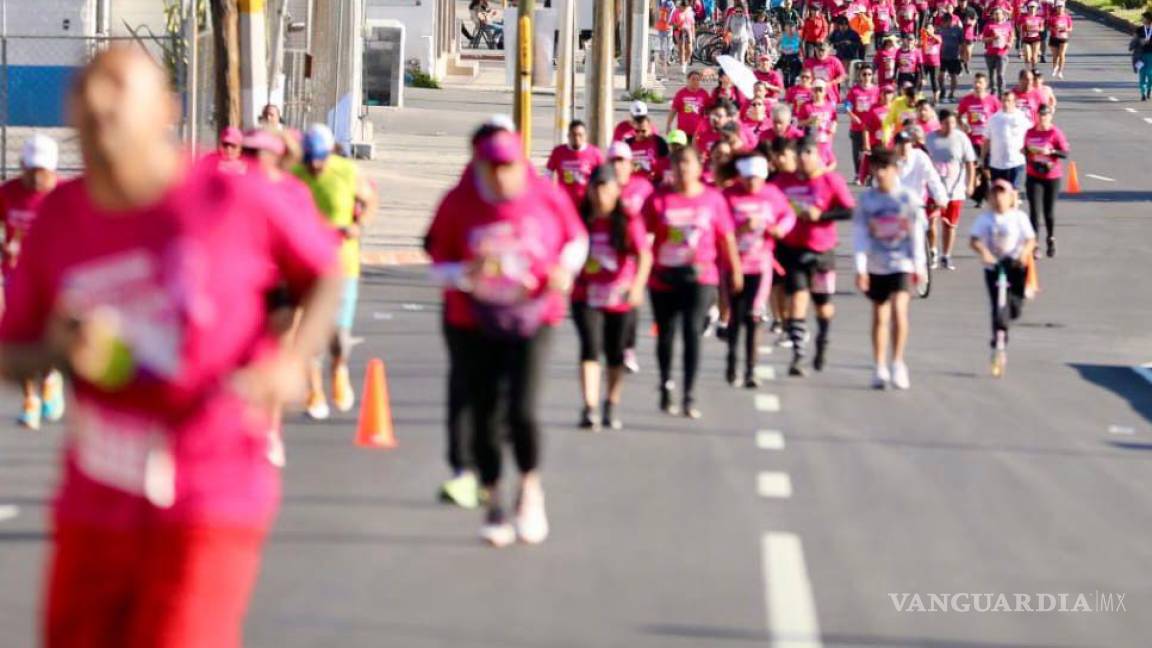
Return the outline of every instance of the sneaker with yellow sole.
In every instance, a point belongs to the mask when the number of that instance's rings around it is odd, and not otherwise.
[[[343,412],[348,412],[352,410],[355,404],[355,394],[351,382],[349,372],[347,367],[342,367],[334,370],[332,377],[332,397],[333,403],[338,411]]]

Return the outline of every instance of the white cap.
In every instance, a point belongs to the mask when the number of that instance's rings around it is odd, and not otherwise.
[[[813,83],[813,88],[827,88],[828,86],[826,80],[822,79],[816,79]]]
[[[23,146],[21,156],[21,163],[24,169],[43,169],[54,172],[58,169],[59,155],[59,148],[57,142],[46,135],[36,134],[26,140]]]
[[[747,157],[739,159],[736,164],[737,170],[741,177],[746,178],[756,178],[767,179],[769,172],[768,162],[764,157],[758,156]]]
[[[634,117],[648,116],[648,107],[644,101],[634,101],[630,107],[630,114]]]
[[[483,126],[505,130],[511,132],[516,132],[517,128],[515,123],[511,117],[505,114],[494,114],[487,119],[483,124]]]
[[[609,160],[619,160],[631,161],[633,158],[633,152],[629,145],[623,142],[618,141],[612,143],[609,148],[607,158]]]

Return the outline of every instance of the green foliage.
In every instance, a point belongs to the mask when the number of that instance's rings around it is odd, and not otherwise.
[[[648,104],[665,104],[668,100],[661,92],[648,88],[644,88],[636,92],[626,94],[625,100],[632,101],[642,101]]]
[[[421,71],[417,68],[413,67],[408,70],[409,81],[409,85],[416,88],[441,89],[440,83],[430,75]]]

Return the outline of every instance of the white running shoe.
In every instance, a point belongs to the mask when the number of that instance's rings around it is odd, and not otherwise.
[[[306,408],[306,412],[308,417],[314,420],[326,420],[330,417],[331,413],[330,407],[323,393],[314,393],[309,397]]]
[[[516,520],[516,534],[520,541],[529,544],[540,544],[546,540],[550,531],[545,509],[543,490],[537,489],[523,491],[520,498],[519,509]]]
[[[892,384],[897,390],[906,390],[910,389],[910,380],[908,368],[906,364],[902,362],[893,363],[891,370]]]
[[[501,509],[493,508],[487,512],[485,522],[481,529],[480,534],[481,539],[489,545],[495,548],[503,548],[512,545],[516,540],[516,530],[512,524],[508,523]]]
[[[883,366],[878,366],[875,370],[871,385],[873,389],[880,390],[885,390],[888,386],[891,380],[891,376],[887,367]]]
[[[929,264],[931,269],[937,269],[939,266],[939,251],[934,248],[930,250],[929,260]]]

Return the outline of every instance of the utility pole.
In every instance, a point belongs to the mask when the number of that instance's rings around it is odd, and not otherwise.
[[[606,148],[610,142],[612,127],[614,83],[614,38],[616,26],[615,0],[595,0],[594,17],[592,63],[590,72],[591,82],[591,95],[588,105],[588,123],[591,142],[601,148]]]
[[[187,102],[188,126],[185,134],[187,146],[195,153],[199,143],[199,134],[198,130],[199,120],[199,39],[200,35],[199,26],[200,13],[198,0],[187,0],[185,19],[185,37],[187,41],[186,91]]]
[[[260,113],[267,101],[268,85],[267,44],[267,32],[265,10],[265,0],[238,0],[239,18],[239,43],[241,55],[241,122],[243,127],[248,128],[256,127]]]
[[[629,10],[631,18],[630,23],[630,32],[627,38],[631,44],[629,49],[631,54],[628,60],[628,88],[631,93],[635,94],[646,87],[650,47],[649,46],[649,24],[650,0],[627,0],[630,4]]]
[[[573,117],[575,100],[575,83],[574,64],[576,29],[576,0],[560,0],[559,47],[557,56],[556,97],[554,144],[560,145],[564,141],[568,127]]]
[[[216,127],[221,129],[227,126],[241,126],[241,101],[240,78],[239,14],[236,0],[211,0],[215,45],[216,85]]]
[[[515,98],[514,115],[518,130],[522,137],[526,155],[531,155],[532,117],[532,53],[534,46],[533,22],[532,18],[535,8],[535,0],[519,0],[518,7],[517,40],[517,61],[515,85]]]

